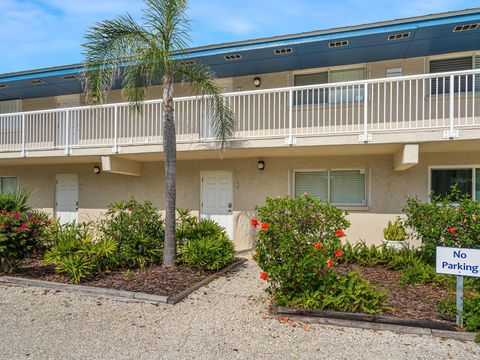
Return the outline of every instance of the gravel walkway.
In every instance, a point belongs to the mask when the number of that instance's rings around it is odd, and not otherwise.
[[[268,298],[263,291],[263,282],[258,278],[259,268],[250,260],[242,269],[231,275],[217,280],[193,294],[185,301],[175,306],[142,304],[131,304],[22,287],[0,285],[0,359],[218,359],[385,359],[480,359],[480,345],[433,338],[356,329],[311,325],[306,329],[285,324],[273,319],[269,319],[267,314]]]

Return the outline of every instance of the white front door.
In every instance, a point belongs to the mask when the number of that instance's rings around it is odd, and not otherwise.
[[[56,217],[62,225],[69,222],[78,221],[78,176],[75,174],[64,174],[56,176]]]
[[[201,217],[212,219],[225,229],[229,237],[233,240],[233,173],[229,171],[207,171],[201,173],[202,179],[201,204]]]
[[[58,117],[57,130],[58,128],[57,137],[57,146],[65,146],[67,141],[67,118],[65,113],[61,113]],[[68,127],[70,130],[68,134],[68,145],[78,145],[78,137],[79,123],[78,118],[71,113],[68,119]],[[66,96],[59,96],[57,99],[57,108],[69,108],[76,107],[80,106],[80,99],[79,95],[70,95]]]

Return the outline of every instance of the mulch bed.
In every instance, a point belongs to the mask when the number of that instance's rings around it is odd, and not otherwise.
[[[453,319],[445,319],[437,310],[437,306],[440,301],[449,297],[449,291],[432,285],[401,285],[400,280],[402,275],[400,272],[380,267],[365,267],[357,265],[345,265],[336,267],[340,272],[356,270],[365,278],[370,282],[379,286],[379,287],[388,291],[388,301],[385,305],[394,308],[394,311],[384,311],[382,315],[404,318],[443,321],[450,321]]]
[[[211,272],[200,271],[182,267],[172,268],[164,268],[160,266],[150,266],[143,269],[116,271],[107,271],[96,275],[92,278],[80,284],[81,285],[114,289],[146,293],[155,295],[170,296],[174,295],[192,286],[206,278],[212,274]],[[11,276],[62,283],[68,283],[68,279],[65,275],[56,273],[53,266],[43,264],[39,258],[33,257],[26,260],[23,264],[21,269]]]

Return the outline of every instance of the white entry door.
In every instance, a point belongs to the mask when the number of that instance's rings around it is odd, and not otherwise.
[[[57,130],[57,146],[65,146],[67,138],[67,132],[70,128],[68,135],[68,145],[78,145],[79,129],[79,122],[77,117],[71,114],[68,119],[68,129],[67,128],[67,118],[65,113],[60,113],[58,117]],[[69,108],[76,107],[80,106],[80,99],[79,95],[68,95],[66,96],[60,96],[57,98],[58,102],[57,101],[58,108]]]
[[[225,229],[230,238],[233,239],[233,173],[229,171],[207,171],[201,173],[202,179],[201,204],[201,217],[212,219]]]
[[[56,176],[56,218],[63,224],[75,221],[76,223],[78,220],[78,176],[75,174],[64,174]]]

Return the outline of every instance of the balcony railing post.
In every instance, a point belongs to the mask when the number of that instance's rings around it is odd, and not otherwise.
[[[293,135],[293,109],[294,103],[293,98],[294,94],[292,89],[289,89],[289,105],[288,109],[289,113],[288,112],[289,119],[289,123],[288,136],[285,140],[286,145],[294,145],[296,144],[296,140]]]
[[[21,133],[22,140],[21,149],[21,155],[22,157],[26,157],[26,138],[25,119],[25,114],[22,114]]]
[[[65,110],[65,153],[66,155],[70,155],[69,142],[70,129],[69,114],[69,109]]]
[[[114,108],[114,132],[113,137],[114,137],[113,141],[114,145],[113,144],[112,152],[117,153],[119,152],[118,143],[118,106],[115,105]]]
[[[372,135],[368,133],[368,96],[367,98],[368,92],[368,83],[364,84],[363,98],[364,114],[363,113],[364,121],[363,120],[364,125],[363,134],[359,135],[359,141],[362,142],[367,143],[372,141]]]
[[[444,132],[444,136],[442,136],[446,139],[452,139],[458,137],[458,130],[454,130],[454,101],[455,93],[454,88],[455,84],[454,83],[455,79],[454,75],[450,75],[449,79],[449,130],[445,130]],[[459,91],[461,90],[459,87]],[[445,84],[445,79],[444,82]],[[460,83],[459,86],[460,88]]]

